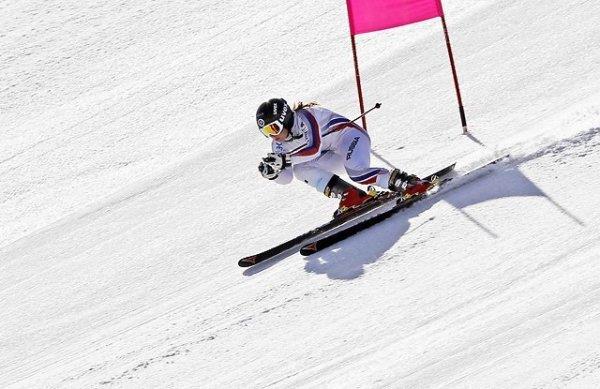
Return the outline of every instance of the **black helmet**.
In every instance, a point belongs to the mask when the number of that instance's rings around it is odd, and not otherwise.
[[[256,122],[259,129],[260,130],[267,125],[276,122],[289,130],[292,128],[294,121],[294,112],[284,99],[280,98],[273,98],[266,102],[263,102],[258,108],[256,114]]]

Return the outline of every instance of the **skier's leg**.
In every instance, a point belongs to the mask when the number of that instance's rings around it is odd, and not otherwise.
[[[422,181],[416,176],[397,169],[390,171],[384,168],[370,167],[370,139],[365,133],[358,129],[352,129],[344,135],[340,144],[340,151],[346,151],[346,156],[345,167],[348,174],[353,181],[365,185],[373,184],[379,187],[413,195],[424,192],[430,187],[430,183]]]
[[[370,162],[370,151],[371,145],[370,138],[361,130],[354,128],[345,132],[337,149],[339,154],[343,155],[345,168],[348,175],[353,181],[365,185],[373,184],[383,188],[388,188],[390,173],[386,168],[371,167]]]
[[[328,183],[337,172],[343,171],[343,164],[340,159],[333,152],[326,152],[314,160],[294,165],[292,169],[295,178],[306,183],[314,188],[323,194]]]
[[[340,202],[339,207],[334,216],[339,214],[350,208],[360,205],[372,198],[368,194],[345,181],[332,172],[340,169],[344,165],[336,154],[329,152],[327,157],[323,156],[316,160],[296,165],[293,168],[294,176],[298,179],[308,184],[313,187],[318,191],[324,193],[327,197],[340,198]]]
[[[325,188],[327,184],[331,179],[335,175],[331,172],[323,169],[317,166],[311,162],[302,163],[293,166],[293,173],[295,178],[306,183],[314,188],[319,192],[324,193]]]

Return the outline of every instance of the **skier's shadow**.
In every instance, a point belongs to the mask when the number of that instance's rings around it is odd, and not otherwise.
[[[383,258],[385,253],[405,235],[411,226],[410,219],[434,205],[435,201],[428,199],[426,203],[417,204],[401,213],[372,227],[366,231],[323,250],[306,258],[305,270],[312,273],[325,274],[332,279],[350,280],[363,275],[365,266]],[[416,227],[416,229],[427,223],[433,221],[435,217],[431,217]]]
[[[417,230],[424,225],[435,221],[434,215],[416,225],[408,232],[411,225],[411,219],[426,211],[439,201],[445,201],[449,203],[464,216],[494,240],[500,237],[483,222],[470,215],[466,208],[472,205],[496,199],[512,197],[535,196],[543,197],[552,204],[557,211],[561,213],[573,223],[581,227],[586,224],[559,204],[526,177],[517,167],[509,166],[500,168],[494,169],[483,177],[439,196],[433,196],[424,200],[359,234],[325,249],[306,258],[305,270],[312,273],[325,274],[332,279],[350,280],[363,275],[365,266],[375,262],[385,257],[385,253],[393,246],[397,244],[402,236]],[[404,250],[409,251],[414,247],[406,246]],[[393,255],[403,252],[402,248]]]

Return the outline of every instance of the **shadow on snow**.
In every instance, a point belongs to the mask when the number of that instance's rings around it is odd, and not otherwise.
[[[410,219],[426,211],[439,201],[445,201],[457,209],[460,213],[488,235],[493,238],[499,237],[493,230],[485,225],[485,221],[477,220],[465,210],[470,206],[476,204],[503,198],[533,196],[545,197],[560,212],[576,224],[584,226],[583,222],[555,201],[525,176],[516,166],[500,166],[486,175],[447,192],[424,200],[384,221],[348,239],[306,258],[305,270],[310,273],[325,274],[332,279],[348,280],[357,278],[363,274],[365,265],[373,263],[379,259],[406,234],[414,231],[426,224],[435,220],[435,215],[409,230],[411,226]]]

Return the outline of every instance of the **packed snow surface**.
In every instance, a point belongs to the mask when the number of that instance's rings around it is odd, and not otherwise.
[[[314,1],[73,1],[11,0],[0,2],[0,386],[4,388],[241,388],[283,387],[396,388],[600,388],[600,194],[600,3],[592,0],[443,1],[470,131],[463,136],[440,19],[356,37],[366,105],[383,104],[367,118],[374,149],[401,169],[423,175],[455,161],[463,173],[501,155],[511,155],[484,174],[428,199],[358,235],[310,257],[293,256],[246,269],[239,268],[236,260],[284,241],[327,221],[337,204],[299,181],[283,187],[262,179],[255,167],[270,145],[255,129],[254,112],[260,102],[279,95],[289,101],[314,100],[351,118],[359,114],[345,3]]]

